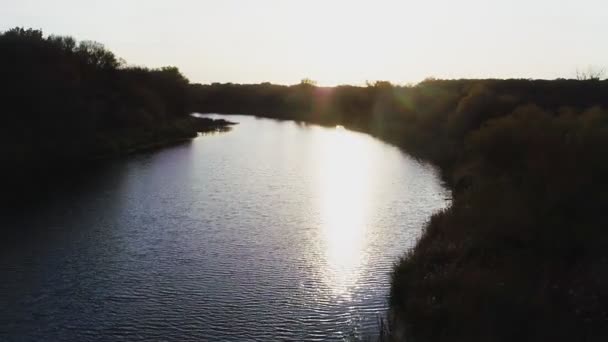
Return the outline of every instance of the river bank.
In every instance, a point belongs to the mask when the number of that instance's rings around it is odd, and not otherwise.
[[[194,138],[199,134],[228,131],[233,126],[237,124],[223,119],[214,119],[192,116],[178,120],[172,125],[173,129],[162,128],[165,134],[161,135],[151,135],[147,138],[139,141],[128,140],[132,138],[127,136],[127,142],[117,146],[112,146],[111,151],[104,154],[98,153],[86,158],[88,160],[100,160],[150,151],[164,147],[186,142]],[[103,150],[105,148],[99,147]]]
[[[4,157],[6,167],[1,172],[4,178],[12,180],[3,188],[7,194],[12,194],[6,198],[6,205],[10,207],[16,207],[33,200],[32,194],[41,190],[46,189],[55,182],[61,183],[61,179],[68,178],[84,171],[99,167],[110,160],[141,153],[145,153],[167,147],[189,142],[199,134],[227,131],[236,123],[220,119],[201,118],[190,116],[161,126],[150,132],[142,133],[132,130],[121,132],[106,133],[103,137],[92,140],[88,137],[73,142],[79,146],[70,153],[61,153],[28,151],[28,154],[13,155]],[[28,143],[24,142],[21,147]]]

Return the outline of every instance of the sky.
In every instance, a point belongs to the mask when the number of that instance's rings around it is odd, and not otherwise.
[[[293,84],[305,78],[317,81],[319,85],[363,84],[367,81],[386,80],[399,84],[416,83],[428,77],[445,78],[572,78],[578,69],[608,67],[608,45],[604,42],[608,29],[608,0],[512,0],[508,1],[454,0],[401,1],[391,0],[144,0],[0,0],[0,32],[16,26],[41,29],[47,34],[70,35],[80,40],[94,40],[100,42],[131,64],[152,67],[175,65],[194,83],[224,82],[245,83],[267,82]]]

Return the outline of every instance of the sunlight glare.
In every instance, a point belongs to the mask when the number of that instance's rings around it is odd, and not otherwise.
[[[370,212],[369,192],[374,182],[372,157],[372,153],[365,141],[365,137],[339,126],[332,130],[327,132],[324,140],[319,163],[319,200],[321,219],[321,233],[323,237],[326,262],[325,277],[335,294],[342,297],[348,297],[350,288],[357,285],[358,272],[367,258],[364,252],[368,220]]]

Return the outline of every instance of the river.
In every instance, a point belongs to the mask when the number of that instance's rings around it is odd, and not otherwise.
[[[108,162],[86,176],[72,178],[39,195],[42,199],[5,217],[0,254],[0,341],[101,341],[122,340],[195,341],[342,340],[350,337],[373,336],[378,328],[378,318],[385,313],[392,266],[399,256],[413,246],[429,216],[449,204],[450,191],[443,187],[434,168],[409,157],[398,149],[366,135],[338,127],[330,128],[244,116],[230,116],[228,120],[239,122],[231,131],[202,135],[188,143]]]

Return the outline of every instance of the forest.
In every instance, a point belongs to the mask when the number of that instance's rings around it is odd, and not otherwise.
[[[0,64],[2,103],[2,124],[0,128],[0,142],[3,150],[0,161],[8,177],[25,179],[25,183],[55,170],[64,169],[72,170],[83,162],[123,154],[189,139],[208,127],[213,128],[218,124],[190,117],[188,94],[189,80],[175,67],[165,67],[154,69],[128,65],[101,44],[93,41],[78,41],[71,37],[45,35],[39,30],[19,28],[0,33]]]
[[[593,76],[580,79],[535,80],[522,79],[450,80],[428,79],[414,85],[403,86],[381,81],[361,86],[320,87],[308,79],[291,86],[269,84],[192,84],[174,67],[151,69],[129,65],[98,43],[59,36],[46,36],[39,30],[16,28],[0,34],[0,64],[2,101],[1,162],[10,177],[40,175],[59,165],[73,167],[84,161],[188,139],[207,126],[188,115],[193,112],[246,114],[327,125],[339,125],[370,134],[404,149],[409,154],[437,165],[454,194],[451,207],[431,217],[418,244],[395,265],[389,301],[390,311],[385,332],[388,338],[416,341],[495,341],[560,340],[606,341],[608,337],[608,203],[604,197],[608,192],[608,81]]]
[[[227,84],[192,85],[194,108],[201,112],[243,113],[282,119],[291,119],[327,125],[341,125],[354,130],[366,132],[398,146],[416,157],[433,163],[441,169],[444,180],[454,191],[451,207],[432,217],[416,245],[395,265],[390,294],[390,313],[384,334],[387,339],[421,341],[515,341],[520,340],[601,341],[608,338],[608,238],[607,224],[608,162],[608,81],[593,77],[582,79],[534,80],[446,80],[428,79],[413,86],[397,86],[384,81],[362,86],[318,87],[308,80],[293,86],[265,84],[249,85]]]

